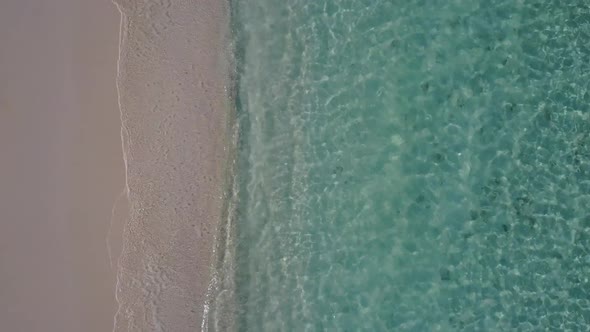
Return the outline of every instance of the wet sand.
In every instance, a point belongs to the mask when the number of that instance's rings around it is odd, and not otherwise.
[[[208,286],[211,276],[212,249],[221,216],[227,142],[229,105],[225,87],[227,82],[226,43],[228,21],[226,3],[220,0],[136,1],[115,0],[122,14],[118,84],[123,130],[123,141],[127,172],[127,195],[130,206],[130,216],[125,228],[123,250],[119,264],[117,296],[120,305],[115,324],[115,331],[200,331]]]
[[[56,331],[63,332],[96,331],[112,331],[116,304],[114,296],[116,273],[110,266],[106,243],[113,203],[124,187],[124,167],[121,148],[120,121],[115,83],[118,47],[119,15],[115,6],[107,0],[86,1],[70,0],[4,0],[0,5],[0,162],[0,330],[15,332]],[[121,225],[116,223],[111,240],[114,257],[120,247],[116,241]]]

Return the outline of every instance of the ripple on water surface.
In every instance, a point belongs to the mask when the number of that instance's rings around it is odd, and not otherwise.
[[[590,124],[589,120],[590,9],[584,1],[406,1],[247,1],[234,2],[241,70],[239,101],[241,126],[238,219],[237,294],[239,330],[262,331],[340,331],[529,330],[583,330],[590,324],[589,275],[590,263]]]

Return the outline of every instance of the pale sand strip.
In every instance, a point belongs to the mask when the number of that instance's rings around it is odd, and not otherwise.
[[[114,0],[122,14],[118,85],[122,124],[123,147],[126,161],[128,198],[130,205],[130,217],[125,227],[123,250],[119,260],[117,295],[119,307],[115,323],[115,331],[196,331],[200,329],[207,289],[210,278],[213,241],[221,218],[224,171],[227,149],[229,103],[226,88],[228,67],[226,53],[228,10],[225,0],[155,0],[135,1]]]

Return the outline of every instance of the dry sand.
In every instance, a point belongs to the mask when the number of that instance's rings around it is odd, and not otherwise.
[[[211,275],[211,263],[213,243],[221,216],[228,127],[229,104],[225,87],[227,80],[226,43],[228,23],[228,10],[225,0],[156,0],[134,1],[115,0],[122,14],[118,85],[123,126],[123,137],[127,171],[128,198],[130,205],[130,218],[125,228],[123,250],[119,264],[117,295],[120,306],[116,318],[115,331],[200,331],[207,289]]]
[[[120,123],[115,84],[119,26],[119,14],[115,6],[108,0],[2,0],[0,4],[0,316],[0,331],[47,332],[112,331],[116,303],[114,298],[115,272],[110,269],[105,241],[114,200],[124,187],[124,167],[121,149]],[[115,256],[118,247],[116,226],[112,237]]]

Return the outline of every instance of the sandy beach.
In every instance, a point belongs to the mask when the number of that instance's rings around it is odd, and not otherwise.
[[[207,289],[210,282],[214,239],[221,216],[227,140],[228,115],[226,46],[227,10],[225,1],[115,1],[74,1],[7,0],[0,5],[0,149],[2,156],[0,172],[0,330],[13,332],[56,331],[62,332],[145,331],[198,331],[201,326]]]
[[[127,194],[130,205],[130,218],[125,227],[123,251],[119,263],[117,298],[120,306],[116,316],[115,331],[200,331],[207,290],[211,275],[211,259],[214,240],[221,216],[225,160],[227,152],[228,100],[226,91],[227,73],[226,57],[227,9],[224,1],[210,0],[196,2],[187,0],[138,2],[116,0],[122,15],[118,84],[123,130],[123,141],[127,172]]]
[[[42,0],[5,0],[0,5],[0,178],[0,330],[15,332],[55,331],[64,332],[92,331],[101,332],[112,330],[116,304],[114,294],[116,271],[110,265],[106,243],[113,204],[124,187],[124,167],[121,149],[120,122],[115,83],[118,42],[119,13],[110,1]],[[111,241],[114,257],[119,247],[117,242],[117,223]]]

